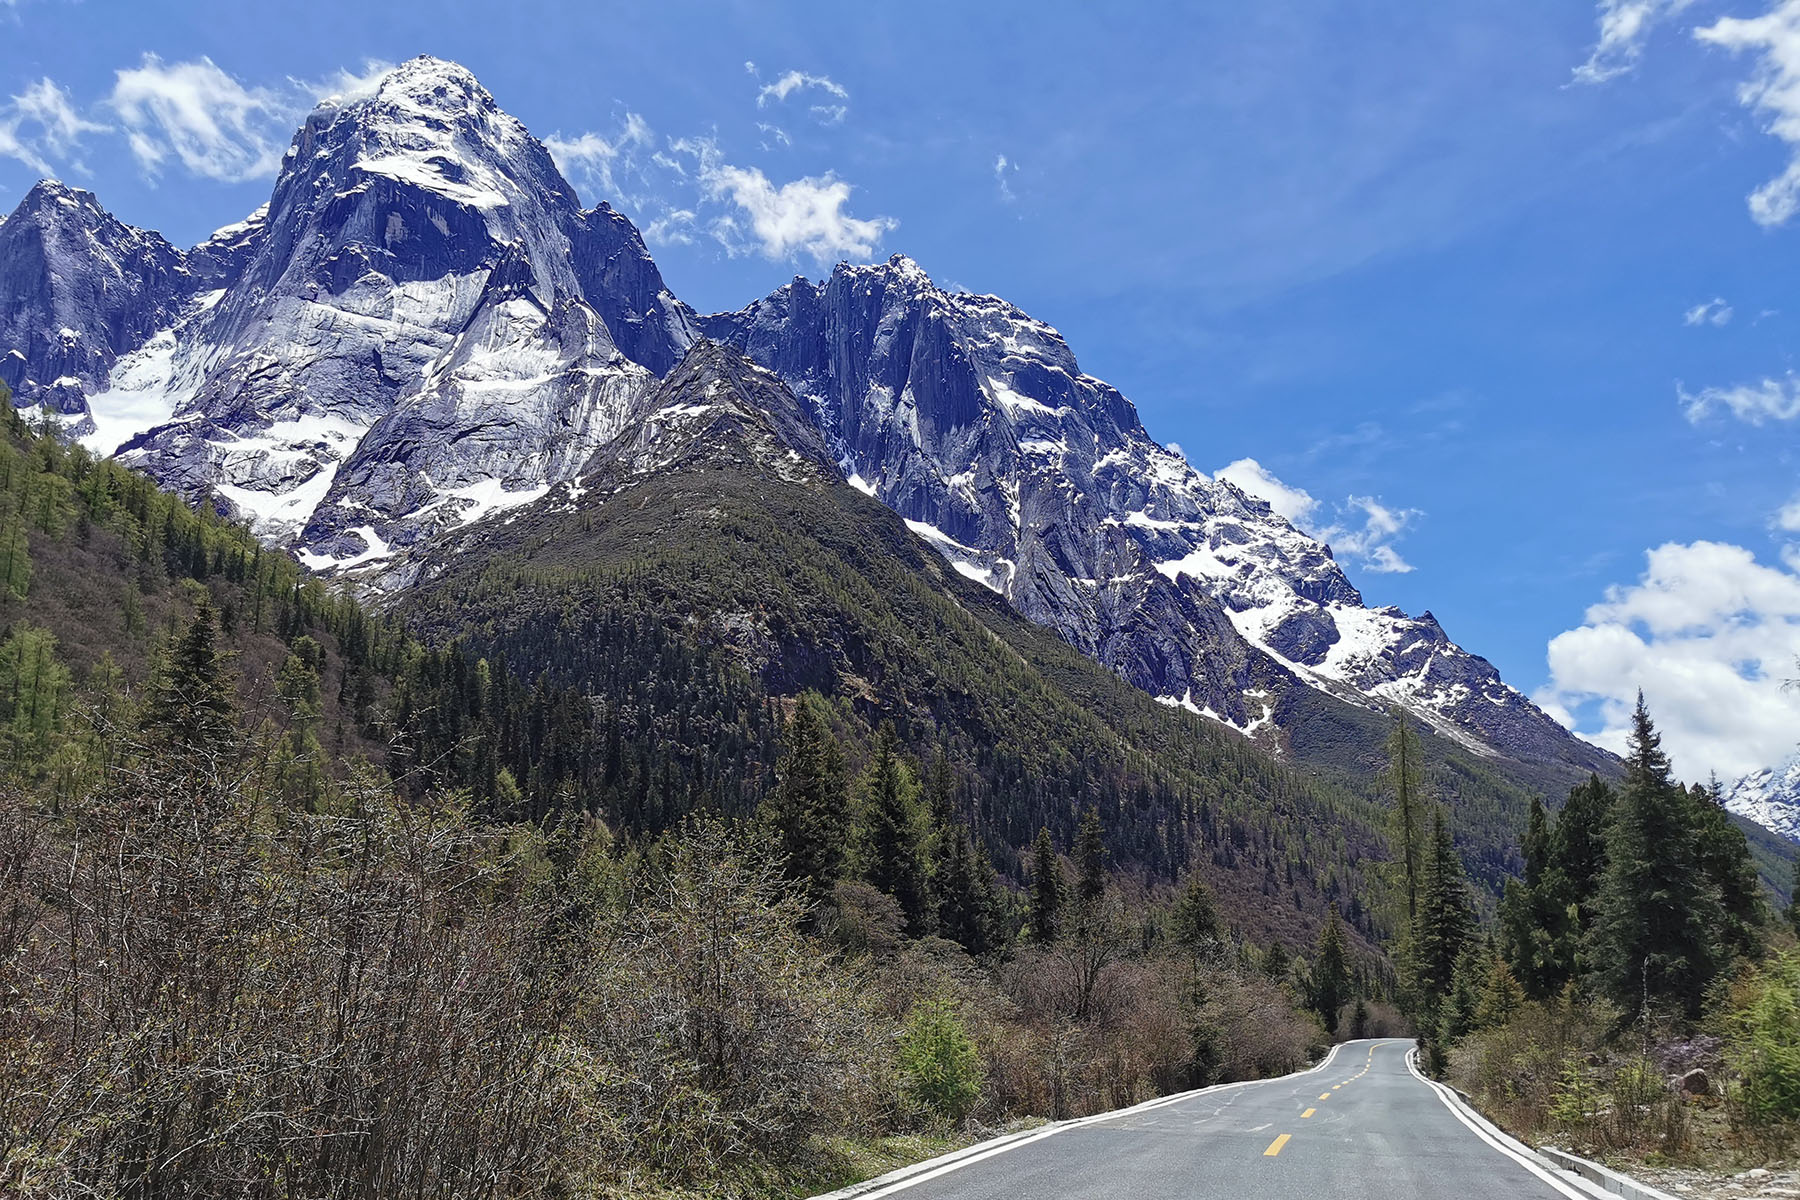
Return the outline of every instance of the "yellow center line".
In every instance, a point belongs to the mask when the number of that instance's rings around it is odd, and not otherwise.
[[[1269,1157],[1277,1156],[1290,1139],[1291,1135],[1284,1133],[1275,1139],[1274,1141],[1264,1153],[1264,1156]]]
[[[1330,1092],[1320,1094],[1319,1099],[1321,1100],[1325,1100],[1329,1099]]]
[[[1316,1111],[1316,1108],[1309,1107],[1300,1115],[1303,1119],[1312,1117]]]

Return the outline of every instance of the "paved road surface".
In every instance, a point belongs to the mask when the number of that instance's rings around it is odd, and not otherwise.
[[[1405,1062],[1410,1040],[1345,1042],[1322,1067],[1305,1074],[1213,1091],[1059,1131],[935,1176],[930,1172],[868,1194],[915,1200],[1189,1200],[1196,1198],[1255,1200],[1294,1197],[1396,1200],[1535,1200],[1582,1195],[1565,1184],[1552,1183],[1486,1141],[1447,1107],[1436,1091],[1410,1072]]]

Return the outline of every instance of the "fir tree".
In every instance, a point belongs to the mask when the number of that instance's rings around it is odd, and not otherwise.
[[[1032,939],[1042,945],[1055,941],[1061,930],[1064,885],[1061,866],[1048,830],[1045,826],[1035,839],[1030,860],[1032,887],[1030,899],[1029,926]]]
[[[865,876],[872,885],[895,898],[905,915],[909,933],[917,935],[926,931],[930,920],[916,809],[916,786],[906,765],[899,758],[893,726],[883,723],[877,735],[875,752],[864,787],[867,800],[867,867]]]
[[[1703,866],[1693,810],[1685,790],[1672,779],[1668,761],[1640,693],[1634,714],[1625,774],[1607,830],[1607,867],[1602,882],[1591,958],[1606,992],[1626,1013],[1646,1017],[1652,1007],[1668,1007],[1689,1017],[1698,1015],[1703,996],[1719,963],[1712,937],[1723,921],[1715,887]]]
[[[1338,1031],[1340,1012],[1350,996],[1351,983],[1343,925],[1337,905],[1333,902],[1319,936],[1311,973],[1310,988],[1312,1006],[1324,1024],[1327,1034],[1335,1038]]]
[[[765,797],[763,817],[776,835],[788,877],[803,886],[812,903],[825,901],[842,872],[848,833],[848,810],[842,754],[824,716],[824,701],[809,691],[799,699],[785,731],[785,750],[777,765],[777,787]]]
[[[973,955],[982,956],[998,948],[999,896],[992,866],[987,857],[976,845],[968,827],[958,824],[945,838],[949,847],[937,887],[939,933],[960,944]]]
[[[1526,1003],[1526,994],[1502,958],[1495,956],[1490,963],[1475,1013],[1475,1028],[1480,1029],[1490,1028],[1503,1024]]]
[[[1421,752],[1407,714],[1397,706],[1392,710],[1396,725],[1387,743],[1389,762],[1383,777],[1394,799],[1389,816],[1391,845],[1400,870],[1406,903],[1406,918],[1409,923],[1417,919],[1422,878],[1424,809]]]
[[[1454,981],[1456,965],[1475,932],[1475,920],[1462,865],[1449,834],[1442,806],[1434,808],[1429,850],[1425,858],[1418,913],[1411,943],[1411,975],[1416,996],[1426,1011],[1434,1008],[1449,992]]]
[[[1107,882],[1106,859],[1103,832],[1097,808],[1090,805],[1083,813],[1078,830],[1074,853],[1077,872],[1076,902],[1085,910],[1092,910],[1104,896]]]
[[[1796,936],[1800,936],[1800,857],[1796,857],[1793,878],[1790,889],[1789,902],[1786,913],[1789,924]]]
[[[1718,892],[1723,922],[1718,943],[1733,956],[1755,959],[1763,951],[1763,929],[1767,915],[1760,878],[1745,835],[1725,809],[1721,785],[1715,776],[1708,787],[1695,786],[1689,791],[1689,801],[1698,825],[1701,866]]]
[[[226,666],[228,657],[217,649],[217,620],[209,599],[202,593],[186,632],[168,644],[160,655],[143,719],[147,728],[166,738],[171,748],[185,753],[226,746],[234,734],[234,685]]]
[[[1197,961],[1206,961],[1217,956],[1224,944],[1225,932],[1212,891],[1198,871],[1191,873],[1170,915],[1169,936],[1174,943],[1182,948]]]

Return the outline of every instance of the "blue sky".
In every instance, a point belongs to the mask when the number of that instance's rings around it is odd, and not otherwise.
[[[802,4],[490,5],[0,2],[0,209],[10,208],[45,168],[96,193],[120,217],[189,244],[266,199],[270,167],[312,98],[377,65],[425,52],[460,61],[556,152],[587,202],[608,199],[641,224],[674,291],[701,309],[732,308],[837,258],[909,253],[943,283],[1002,294],[1063,331],[1087,370],[1122,387],[1158,439],[1179,443],[1196,467],[1258,484],[1336,546],[1368,600],[1423,611],[1584,732],[1615,746],[1633,689],[1644,686],[1683,771],[1731,775],[1787,755],[1800,733],[1800,698],[1780,688],[1800,652],[1800,482],[1795,473],[1800,296],[1794,293],[1800,141],[1800,0],[1512,0],[1431,6],[1265,2],[1252,6],[987,4]]]

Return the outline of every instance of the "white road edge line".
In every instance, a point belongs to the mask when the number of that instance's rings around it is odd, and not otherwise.
[[[1417,1065],[1417,1048],[1406,1053],[1406,1064],[1412,1075],[1433,1091],[1453,1116],[1485,1143],[1516,1161],[1562,1195],[1573,1200],[1593,1200],[1594,1193],[1584,1190],[1577,1190],[1568,1183],[1553,1176],[1529,1149],[1489,1123],[1479,1114],[1468,1108],[1451,1089],[1423,1075]]]
[[[1343,1043],[1338,1043],[1320,1063],[1310,1068],[1284,1076],[1214,1085],[1154,1099],[1121,1109],[1051,1124],[1023,1135],[1011,1134],[897,1170],[881,1177],[812,1198],[818,1200],[879,1200],[973,1164],[1011,1151],[1062,1132],[1118,1119],[1200,1096],[1303,1077],[1322,1071],[1331,1065]]]

